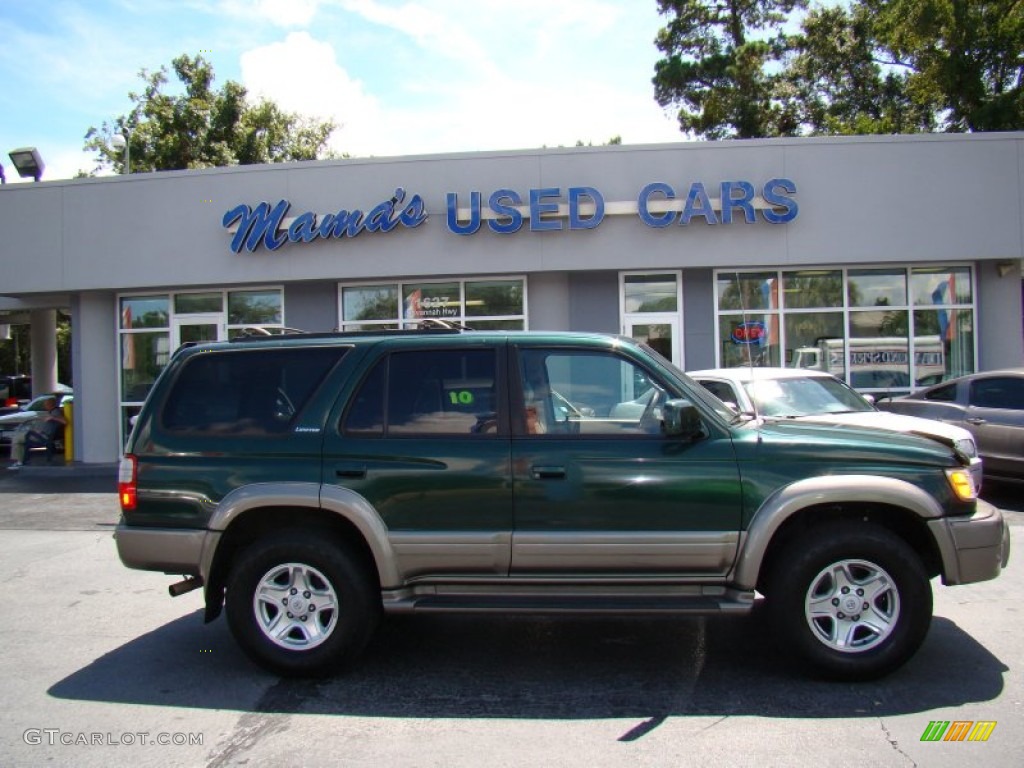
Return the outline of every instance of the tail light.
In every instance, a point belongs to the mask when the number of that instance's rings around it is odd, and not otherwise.
[[[136,509],[137,503],[137,458],[130,454],[124,456],[120,462],[118,476],[118,488],[120,503],[122,511],[132,511]]]

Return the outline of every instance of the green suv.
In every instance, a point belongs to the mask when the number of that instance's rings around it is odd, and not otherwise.
[[[361,334],[296,334],[191,346],[179,350],[154,386],[132,431],[120,469],[121,520],[115,536],[121,560],[128,567],[183,575],[170,594],[204,588],[208,622],[225,609],[231,631],[250,658],[284,675],[324,674],[346,666],[367,646],[382,613],[445,612],[660,614],[736,614],[751,611],[757,591],[768,601],[777,639],[814,673],[840,679],[866,679],[888,673],[912,656],[928,631],[932,610],[931,576],[958,585],[995,578],[1008,561],[1009,534],[999,510],[976,498],[967,459],[951,444],[877,429],[765,422],[737,415],[654,351],[627,338],[593,334],[432,329]]]

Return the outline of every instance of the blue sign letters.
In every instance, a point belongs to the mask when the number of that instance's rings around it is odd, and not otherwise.
[[[747,180],[725,180],[709,190],[703,182],[692,182],[683,194],[667,182],[651,182],[642,187],[634,202],[626,201],[607,204],[601,192],[592,186],[569,187],[565,192],[559,187],[530,188],[525,196],[511,188],[498,188],[485,199],[481,191],[470,191],[468,208],[459,208],[459,193],[446,193],[446,226],[450,233],[465,236],[477,234],[484,225],[499,236],[519,232],[528,218],[530,232],[549,232],[596,229],[608,214],[635,213],[647,227],[689,226],[696,218],[708,225],[757,222],[759,217],[769,224],[785,224],[797,219],[796,184],[788,178],[773,178],[764,183],[759,190]],[[321,214],[308,211],[288,219],[289,202],[281,199],[275,206],[263,201],[252,208],[242,203],[223,214],[222,226],[232,231],[231,250],[255,252],[260,246],[274,252],[286,243],[310,243],[319,239],[354,238],[362,232],[387,233],[401,227],[412,229],[424,223],[428,216],[423,198],[417,193],[405,202],[405,191],[399,187],[391,198],[376,205],[366,213],[357,209]]]

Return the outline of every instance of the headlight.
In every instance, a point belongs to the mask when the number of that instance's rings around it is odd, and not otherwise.
[[[974,440],[970,438],[965,438],[963,439],[956,440],[954,444],[957,450],[965,454],[969,458],[973,458],[977,456],[977,448]]]
[[[962,501],[973,501],[977,499],[977,490],[974,483],[973,477],[969,470],[962,468],[946,469],[947,477],[954,493],[957,498]]]

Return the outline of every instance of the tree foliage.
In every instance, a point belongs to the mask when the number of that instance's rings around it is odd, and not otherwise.
[[[793,117],[786,105],[777,98],[780,82],[779,67],[788,49],[787,37],[780,29],[793,9],[806,7],[807,0],[658,0],[660,13],[668,17],[668,25],[658,33],[655,43],[666,57],[655,64],[655,97],[662,106],[679,105],[678,120],[682,131],[713,139],[730,137],[748,138],[791,134],[794,130]]]
[[[822,134],[903,133],[940,130],[956,132],[1022,129],[1024,120],[1024,0],[854,0],[809,6],[805,0],[659,0],[659,8],[669,21],[655,42],[666,57],[655,64],[655,97],[663,106],[678,105],[681,130],[705,138]]]
[[[182,55],[172,60],[172,70],[185,90],[177,94],[167,93],[168,71],[163,65],[156,73],[142,69],[139,74],[145,85],[143,91],[128,93],[133,106],[128,114],[89,129],[85,137],[85,149],[97,153],[97,170],[111,168],[117,172],[124,172],[124,151],[113,146],[110,138],[121,133],[128,141],[130,171],[134,172],[215,167],[313,159],[324,156],[326,143],[336,126],[332,120],[323,121],[284,111],[273,102],[265,99],[250,103],[244,86],[229,80],[219,90],[213,87],[215,77],[212,65],[201,56]]]

